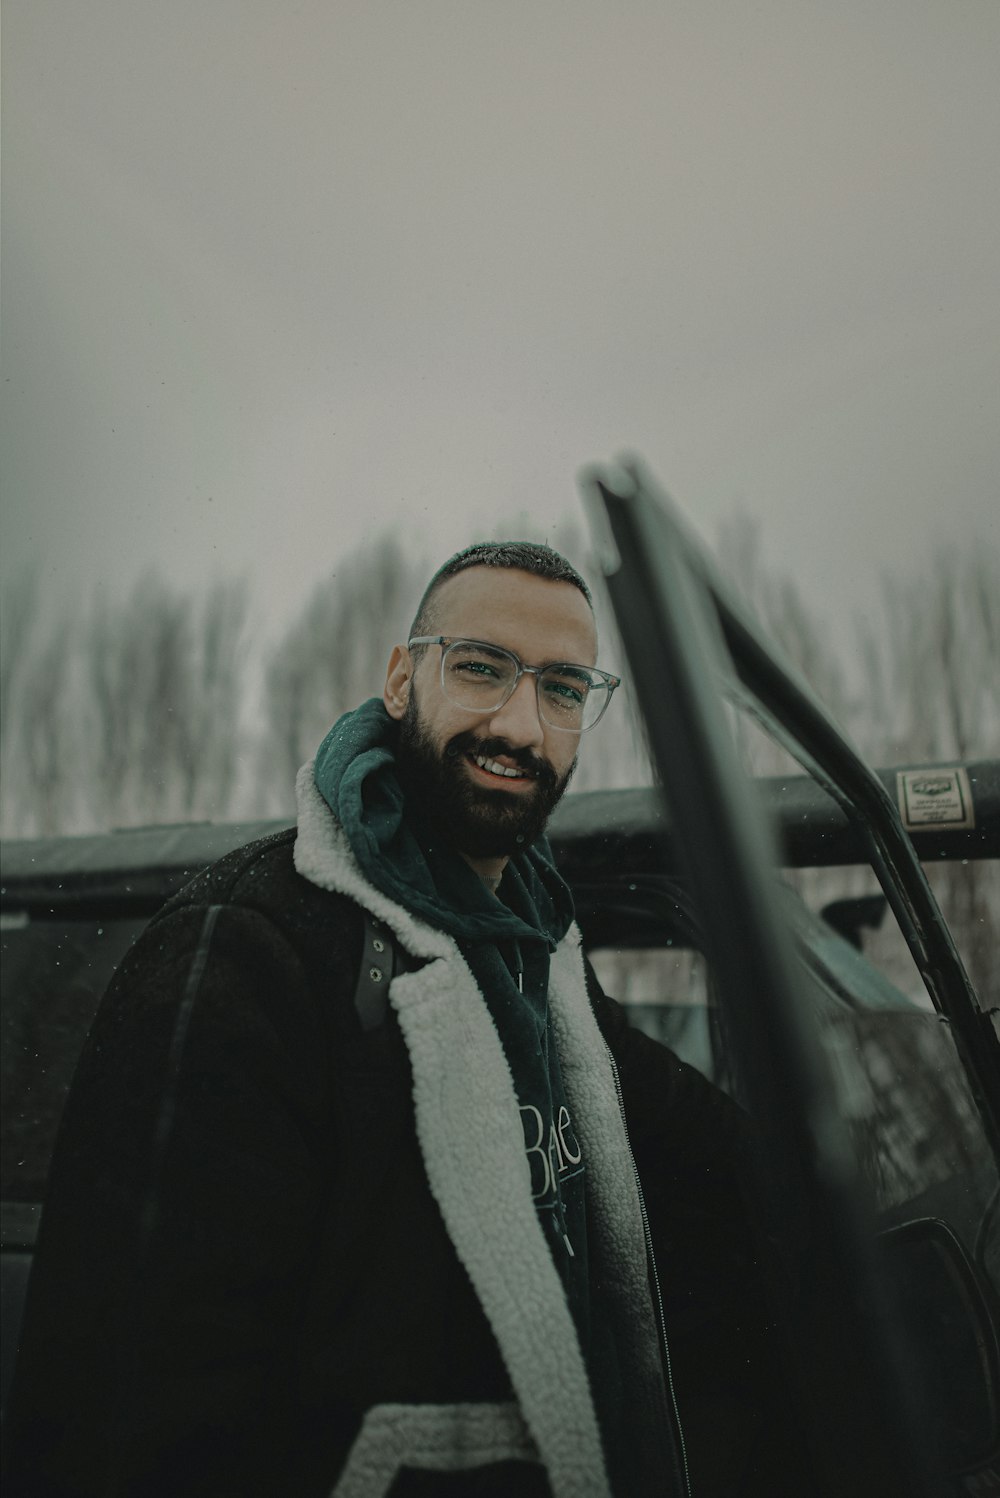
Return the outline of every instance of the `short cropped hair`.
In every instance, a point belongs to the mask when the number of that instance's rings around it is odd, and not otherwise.
[[[593,602],[589,588],[577,570],[558,552],[546,545],[527,541],[495,541],[476,543],[455,554],[436,571],[426,588],[409,631],[409,638],[434,633],[434,614],[432,600],[440,586],[449,578],[473,567],[487,567],[524,571],[547,580],[569,582],[581,592],[593,610]]]

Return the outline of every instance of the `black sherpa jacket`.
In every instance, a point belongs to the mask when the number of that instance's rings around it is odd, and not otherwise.
[[[299,828],[236,851],[192,882],[155,918],[117,974],[93,1026],[64,1115],[35,1261],[12,1404],[7,1496],[174,1495],[190,1498],[361,1498],[509,1494],[580,1498],[683,1492],[635,1179],[608,1047],[613,1051],[659,1259],[682,1422],[712,1410],[705,1468],[718,1467],[730,1416],[738,1438],[757,1309],[747,1304],[747,1253],[734,1235],[736,1110],[695,1072],[633,1030],[588,974],[575,927],[551,958],[550,1005],[568,1098],[585,1155],[592,1282],[612,1308],[629,1417],[627,1439],[605,1454],[573,1322],[532,1201],[517,1099],[497,1031],[455,943],[393,904],[365,881],[308,768],[299,779]],[[362,907],[390,927],[415,968],[392,981],[385,1023],[365,1032],[351,1002],[362,955]],[[719,1475],[694,1491],[738,1491]]]

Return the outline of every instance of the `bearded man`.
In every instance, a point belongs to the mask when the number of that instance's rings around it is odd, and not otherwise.
[[[586,965],[570,897],[544,841],[544,825],[571,777],[583,737],[603,716],[619,680],[596,667],[598,637],[584,580],[553,550],[525,543],[494,543],[459,552],[432,578],[406,642],[392,650],[383,694],[340,719],[298,778],[298,827],[232,853],[172,898],[124,962],[100,1009],[66,1109],[37,1252],[15,1392],[10,1494],[179,1495],[190,1498],[542,1495],[571,1498],[741,1491],[747,1451],[735,1440],[720,1464],[721,1426],[690,1460],[679,1412],[705,1385],[705,1366],[668,1350],[663,1305],[683,1302],[675,1284],[661,1296],[656,1268],[690,1202],[732,1234],[739,1113],[719,1091],[628,1024]],[[697,1342],[717,1373],[728,1330]],[[753,1319],[735,1295],[722,1321]]]

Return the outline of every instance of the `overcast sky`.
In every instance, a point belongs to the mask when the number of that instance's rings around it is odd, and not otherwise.
[[[131,583],[154,561],[174,580],[251,571],[263,614],[281,616],[367,534],[385,526],[435,560],[529,509],[548,525],[580,513],[575,471],[626,446],[641,451],[705,536],[739,505],[762,521],[768,555],[794,569],[825,616],[871,607],[882,565],[922,561],[930,545],[972,532],[997,545],[997,460],[1000,447],[1000,4],[989,0],[290,0],[4,0],[3,561],[6,577],[39,558],[52,596]]]

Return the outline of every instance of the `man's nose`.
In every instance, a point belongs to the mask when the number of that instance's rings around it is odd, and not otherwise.
[[[544,739],[544,731],[538,709],[536,679],[533,675],[525,674],[521,678],[511,696],[491,717],[490,728],[493,735],[507,739],[515,748],[540,748]]]

